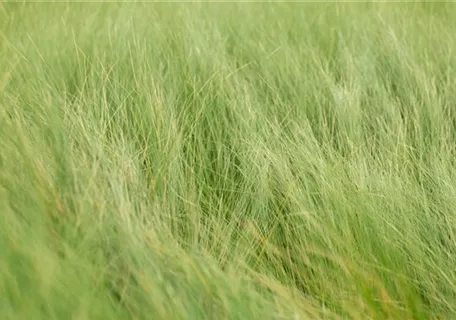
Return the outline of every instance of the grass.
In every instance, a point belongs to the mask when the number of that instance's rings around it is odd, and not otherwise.
[[[434,319],[456,318],[456,39],[454,35],[456,6],[448,3],[0,3],[0,313],[3,319]]]

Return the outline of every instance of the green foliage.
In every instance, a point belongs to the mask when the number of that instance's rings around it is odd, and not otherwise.
[[[456,104],[455,5],[438,3],[4,3],[0,5],[0,313],[4,319],[449,319],[456,317],[456,166]]]

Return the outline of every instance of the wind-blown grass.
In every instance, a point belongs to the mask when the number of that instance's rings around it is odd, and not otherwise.
[[[2,319],[451,319],[456,317],[456,70],[455,5],[438,3],[172,3],[1,3],[0,8],[0,310]]]

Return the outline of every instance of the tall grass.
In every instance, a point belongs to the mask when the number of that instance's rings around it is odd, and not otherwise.
[[[455,5],[438,3],[0,3],[0,313],[2,319],[408,319],[452,319],[456,317],[456,70]]]

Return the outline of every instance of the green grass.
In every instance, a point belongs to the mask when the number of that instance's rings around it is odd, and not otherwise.
[[[2,319],[196,319],[456,319],[456,28],[456,5],[446,3],[9,3],[0,3],[0,313]]]

